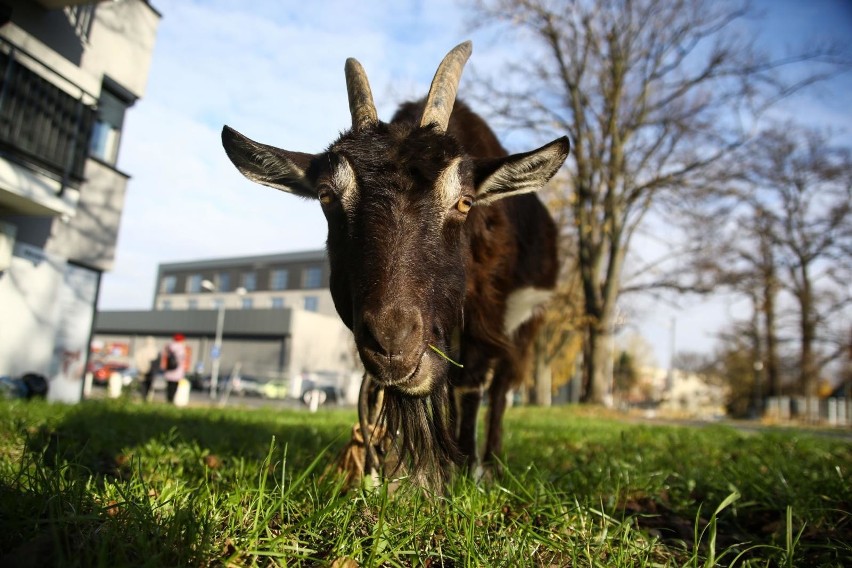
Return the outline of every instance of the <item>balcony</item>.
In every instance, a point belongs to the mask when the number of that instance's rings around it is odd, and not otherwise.
[[[89,139],[96,116],[94,104],[85,104],[85,98],[95,101],[92,96],[80,91],[79,99],[70,95],[24,65],[21,60],[32,59],[13,46],[5,43],[0,46],[0,155],[14,162],[25,165],[60,182],[60,193],[67,185],[76,186],[83,181],[83,172],[88,153]],[[48,73],[54,72],[42,64]],[[33,59],[35,66],[41,64]],[[59,81],[65,80],[56,74]]]
[[[37,3],[43,7],[50,10],[93,3],[92,0],[37,0]]]

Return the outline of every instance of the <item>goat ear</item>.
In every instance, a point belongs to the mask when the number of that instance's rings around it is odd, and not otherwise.
[[[558,170],[567,158],[570,148],[570,144],[567,137],[562,137],[536,150],[496,159],[479,159],[475,161],[476,205],[487,205],[502,198],[539,190]]]
[[[228,126],[224,126],[222,132],[222,144],[230,160],[244,176],[254,182],[309,198],[317,198],[315,187],[307,178],[306,172],[315,155],[288,151],[253,141]]]

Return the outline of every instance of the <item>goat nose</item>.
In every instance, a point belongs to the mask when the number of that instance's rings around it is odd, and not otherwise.
[[[374,312],[366,312],[363,318],[364,338],[372,343],[376,352],[388,358],[397,358],[402,357],[419,348],[423,340],[423,320],[420,311],[415,308],[407,306],[391,306],[382,308]]]

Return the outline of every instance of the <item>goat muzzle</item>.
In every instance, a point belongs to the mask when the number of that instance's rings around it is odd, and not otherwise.
[[[374,311],[367,311],[362,316],[356,337],[359,353],[368,371],[382,384],[390,385],[410,379],[417,369],[426,348],[424,337],[424,327],[422,315],[418,309],[408,306],[397,305],[384,307]]]

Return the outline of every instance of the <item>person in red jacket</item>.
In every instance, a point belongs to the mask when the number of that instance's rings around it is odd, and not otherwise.
[[[187,362],[187,352],[185,342],[185,337],[182,333],[177,333],[172,336],[172,341],[168,343],[163,351],[163,355],[161,361],[161,366],[167,386],[167,401],[173,404],[179,381],[185,377]]]

